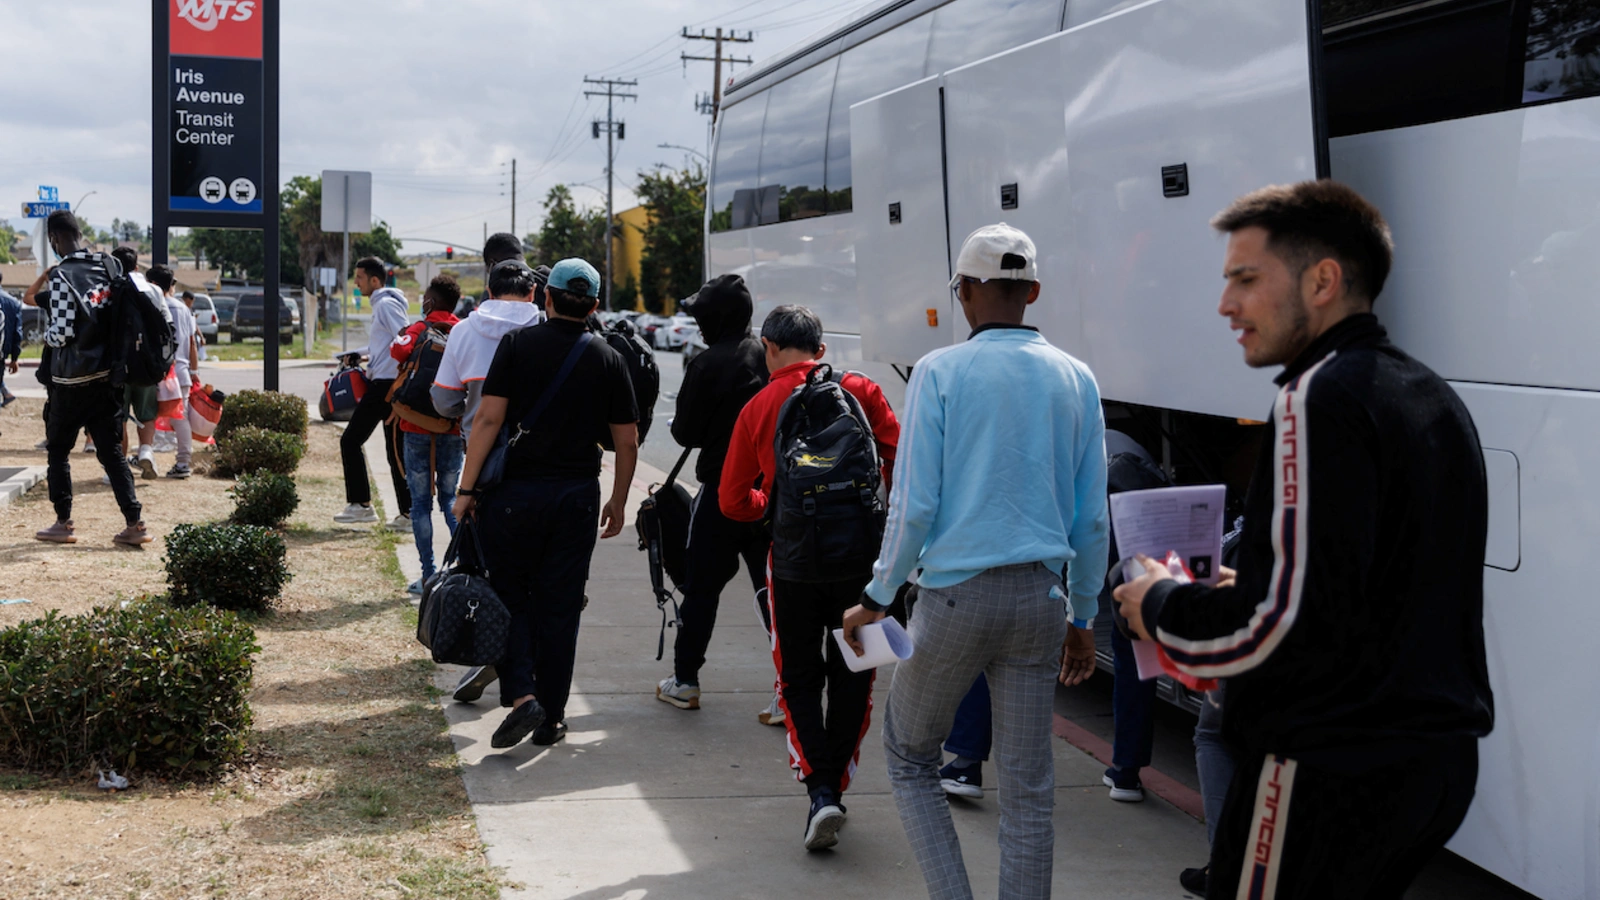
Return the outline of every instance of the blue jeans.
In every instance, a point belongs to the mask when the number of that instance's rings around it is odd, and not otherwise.
[[[1156,700],[1157,683],[1155,679],[1140,682],[1131,641],[1113,626],[1112,636],[1114,671],[1113,702],[1114,724],[1113,767],[1120,771],[1135,771],[1151,764],[1154,736],[1153,706]]]
[[[1232,751],[1222,737],[1223,702],[1226,682],[1204,696],[1194,735],[1197,767],[1209,842],[1214,842],[1217,827],[1234,774],[1236,764]]]
[[[403,433],[403,456],[406,480],[411,497],[410,515],[415,543],[420,557],[423,582],[435,573],[433,538],[432,504],[435,491],[447,526],[453,536],[457,525],[453,510],[456,489],[463,464],[465,447],[462,437],[458,435],[431,435]]]
[[[943,747],[945,751],[970,760],[985,761],[989,758],[992,741],[992,708],[988,682],[985,674],[980,673],[971,688],[961,701],[957,709],[955,720]]]

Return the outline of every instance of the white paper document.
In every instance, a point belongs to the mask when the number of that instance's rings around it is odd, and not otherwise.
[[[1226,488],[1223,484],[1172,487],[1120,492],[1109,496],[1117,553],[1129,563],[1137,552],[1163,561],[1170,551],[1176,551],[1183,559],[1196,581],[1214,585],[1220,574]],[[1139,569],[1123,573],[1129,581],[1138,576]]]
[[[863,626],[857,632],[865,654],[859,658],[845,640],[843,629],[832,629],[832,634],[840,649],[848,668],[853,672],[860,672],[911,657],[913,649],[909,635],[897,621],[891,618],[886,618],[878,622]]]

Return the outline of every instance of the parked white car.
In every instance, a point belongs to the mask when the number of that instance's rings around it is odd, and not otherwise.
[[[197,293],[194,297],[193,311],[199,333],[210,343],[216,343],[219,335],[219,316],[210,295]]]
[[[658,350],[682,350],[699,331],[698,325],[692,317],[680,313],[672,317],[654,331],[653,345]]]

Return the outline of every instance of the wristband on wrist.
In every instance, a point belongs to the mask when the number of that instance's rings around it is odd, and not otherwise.
[[[860,603],[863,607],[872,612],[885,612],[888,607],[875,601],[870,595],[863,593],[860,599]]]
[[[1094,624],[1092,619],[1074,618],[1070,620],[1072,625],[1081,630],[1093,630]]]
[[[480,495],[480,491],[472,488],[460,488],[458,487],[456,491],[456,495],[475,498]]]

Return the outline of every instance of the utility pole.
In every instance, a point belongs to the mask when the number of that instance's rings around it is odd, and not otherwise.
[[[637,80],[594,79],[585,77],[584,84],[604,85],[605,91],[585,91],[585,97],[602,96],[607,97],[607,116],[605,121],[595,120],[593,124],[593,137],[598,139],[603,129],[607,137],[606,194],[607,198],[605,242],[604,300],[607,311],[612,309],[612,268],[613,244],[612,235],[614,216],[613,202],[614,162],[615,157],[614,140],[625,139],[625,123],[614,120],[613,107],[615,99],[637,99],[637,94],[616,92],[617,87],[637,87]]]
[[[722,65],[725,61],[730,64],[739,63],[748,65],[753,62],[749,57],[743,58],[724,57],[722,49],[723,43],[753,43],[753,32],[747,31],[741,38],[736,31],[730,30],[725,34],[723,29],[719,27],[715,29],[713,34],[707,34],[703,28],[699,34],[690,34],[686,26],[682,31],[682,37],[687,40],[709,40],[714,42],[714,53],[712,57],[696,56],[679,54],[685,66],[688,61],[710,61],[714,63],[713,77],[714,81],[713,90],[709,110],[714,122],[720,108],[720,102],[722,94]],[[708,111],[703,101],[696,105],[703,112]]]
[[[512,158],[511,163],[511,189],[510,193],[511,197],[511,226],[510,230],[513,235],[516,235],[516,188],[517,184],[516,173],[516,159]]]

